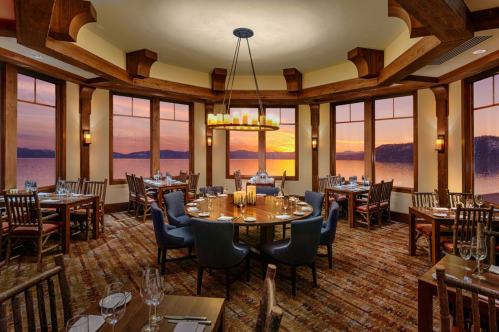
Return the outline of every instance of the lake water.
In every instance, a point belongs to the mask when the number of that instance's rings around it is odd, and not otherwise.
[[[133,173],[138,176],[149,177],[151,176],[150,171],[150,159],[113,159],[113,173],[115,179],[125,178],[125,172],[129,173],[129,174]],[[167,170],[171,175],[175,176],[179,175],[180,171],[181,170],[185,171],[189,170],[189,159],[160,159],[160,167],[161,171],[164,175]]]
[[[286,160],[266,159],[266,170],[270,176],[277,176],[281,177],[284,171],[286,171],[286,176],[295,176],[295,160]],[[255,175],[258,171],[258,159],[230,159],[230,165],[229,174],[232,174],[238,170],[240,170],[243,175]]]
[[[414,184],[414,175],[413,164],[407,163],[377,162],[375,163],[376,170],[376,181],[379,182],[382,180],[387,181],[394,179],[394,186],[412,188]],[[357,179],[361,179],[364,172],[364,160],[337,160],[337,172],[347,179],[351,176],[357,175]]]
[[[33,180],[37,182],[38,187],[42,187],[51,185],[55,185],[56,179],[55,175],[56,173],[55,162],[55,158],[18,158],[17,163],[17,185],[18,189],[24,189],[24,184],[26,180]]]

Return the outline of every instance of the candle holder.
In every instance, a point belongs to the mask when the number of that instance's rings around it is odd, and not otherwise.
[[[248,192],[246,196],[247,205],[256,205],[256,194],[253,192]]]

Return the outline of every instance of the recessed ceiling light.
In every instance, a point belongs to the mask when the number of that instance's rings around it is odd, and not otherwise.
[[[477,50],[472,53],[476,55],[485,53],[487,50],[481,49],[479,50]]]
[[[43,59],[43,56],[39,54],[35,54],[31,56],[34,58],[37,59]]]

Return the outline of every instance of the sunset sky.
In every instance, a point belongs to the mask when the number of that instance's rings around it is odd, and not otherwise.
[[[474,83],[473,92],[474,90],[474,108],[486,107],[487,108],[479,109],[474,111],[474,136],[477,137],[485,135],[499,136],[499,127],[496,125],[499,121],[499,105],[497,106],[485,107],[487,106],[495,104],[499,104],[499,75],[494,76]],[[493,90],[493,84],[495,84],[495,88]],[[492,94],[495,90],[495,96]]]

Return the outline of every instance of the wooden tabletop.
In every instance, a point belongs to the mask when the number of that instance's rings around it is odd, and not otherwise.
[[[444,221],[454,221],[455,217],[455,213],[456,209],[440,208],[435,209],[435,208],[413,207],[409,207],[409,213],[413,213],[418,217],[424,218],[428,220],[432,219]],[[499,213],[493,213],[493,221],[499,221]],[[435,213],[439,214],[443,213],[447,215],[445,216],[439,215],[435,215]]]
[[[84,204],[91,202],[95,200],[96,195],[85,195],[68,197],[68,196],[57,195],[54,193],[49,193],[45,194],[43,193],[39,193],[40,206],[44,208],[56,208],[67,205],[71,205],[72,206]],[[5,203],[5,198],[0,196],[0,202]]]
[[[178,182],[174,180],[173,179],[170,185],[167,184],[166,180],[162,179],[160,181],[156,181],[152,179],[144,179],[144,181],[145,185],[150,187],[157,188],[170,188],[175,189],[179,187],[184,187],[188,185],[187,183],[182,182]],[[151,182],[147,181],[145,180],[151,180]]]
[[[254,217],[258,220],[251,222],[245,221],[242,217],[234,221],[235,226],[266,226],[279,225],[289,223],[294,220],[308,218],[313,212],[311,206],[307,204],[303,206],[297,205],[299,211],[303,207],[307,206],[311,208],[311,211],[303,211],[305,215],[297,216],[292,213],[296,210],[295,205],[290,202],[286,213],[292,217],[284,220],[280,219],[270,219],[269,216],[274,216],[282,215],[284,211],[282,207],[282,199],[277,199],[272,196],[268,196],[262,197],[258,196],[256,205],[246,205],[245,217]],[[226,197],[218,197],[212,199],[212,211],[209,217],[199,217],[197,213],[192,213],[187,210],[188,206],[184,208],[187,215],[193,217],[212,220],[216,220],[222,212],[225,216],[234,217],[241,216],[241,209],[237,206],[233,204],[233,198],[231,194]],[[208,202],[208,198],[205,198],[203,202],[198,204],[200,210],[203,211],[207,210]]]
[[[212,321],[211,325],[205,327],[205,332],[220,331],[224,331],[224,305],[225,299],[221,298],[213,298],[166,295],[157,309],[157,313],[164,315],[187,316],[207,317],[207,320]],[[125,313],[122,319],[115,325],[115,332],[124,331],[140,331],[142,327],[148,323],[149,306],[142,302],[139,292],[133,292],[131,301],[127,304]],[[157,323],[161,332],[169,332],[174,330],[176,324],[169,323],[165,318],[161,322]],[[101,315],[100,307],[98,303],[94,303],[91,307],[85,310],[81,315]],[[111,324],[105,324],[99,330],[99,332],[113,331]],[[154,312],[154,306],[151,311]]]
[[[361,195],[369,192],[369,188],[360,186],[352,187],[348,185],[343,185],[345,186],[331,187],[326,188],[329,192],[343,194],[348,195],[353,194],[357,195]]]

